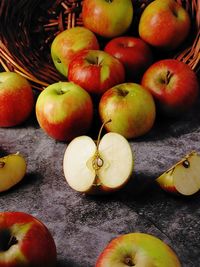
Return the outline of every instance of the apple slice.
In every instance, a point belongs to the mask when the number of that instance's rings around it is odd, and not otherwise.
[[[0,158],[0,192],[6,191],[15,185],[20,181],[21,181],[24,176],[26,172],[26,168],[27,168],[26,162],[23,156],[18,153],[14,154],[11,154],[4,157]]]
[[[64,155],[63,166],[65,178],[70,186],[75,190],[80,192],[91,193],[109,192],[118,190],[127,182],[132,173],[133,167],[133,154],[130,146],[127,140],[121,135],[117,133],[111,132],[104,135],[100,141],[100,137],[104,123],[100,130],[97,142],[88,136],[81,136],[74,139],[68,145]]]
[[[161,187],[163,189],[168,192],[174,193],[178,193],[182,195],[192,195],[199,191],[200,187],[200,156],[194,151],[193,151],[187,155],[177,163],[159,177],[156,180]]]

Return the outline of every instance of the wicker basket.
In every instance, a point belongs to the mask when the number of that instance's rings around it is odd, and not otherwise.
[[[14,71],[21,74],[29,80],[34,88],[40,90],[52,83],[64,79],[58,73],[53,65],[50,55],[50,45],[53,39],[59,32],[71,27],[82,25],[81,13],[82,5],[82,1],[78,0],[5,0],[1,0],[0,5],[0,63],[5,71]],[[199,0],[176,0],[187,9],[190,15],[192,23],[191,32],[187,40],[179,50],[179,52],[176,51],[172,56],[188,64],[191,68],[197,72],[199,71],[200,51],[200,7]],[[135,14],[133,23],[137,24],[143,10],[151,1],[149,0],[133,0]]]

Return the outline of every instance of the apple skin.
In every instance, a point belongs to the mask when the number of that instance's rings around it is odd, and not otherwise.
[[[152,64],[153,60],[153,56],[151,50],[151,49],[148,44],[145,43],[142,39],[130,36],[122,36],[114,38],[107,43],[104,49],[106,52],[112,55],[116,58],[122,62],[125,67],[126,73],[126,81],[139,81],[145,70]]]
[[[107,91],[103,94],[100,100],[99,107],[99,112],[102,122],[108,121],[111,118],[111,122],[105,125],[105,129],[109,132],[116,132],[122,135],[128,139],[135,138],[145,134],[153,127],[156,115],[156,110],[154,101],[152,95],[140,85],[135,83],[124,83],[113,87]]]
[[[83,89],[79,86],[71,82],[59,82],[53,84],[49,86],[41,92],[37,100],[36,105],[36,115],[38,122],[40,126],[48,135],[57,140],[62,141],[69,141],[78,136],[86,133],[89,129],[91,125],[93,117],[93,105],[92,100],[89,94]]]
[[[133,6],[131,0],[117,0],[113,1],[103,0],[84,0],[83,2],[82,13],[83,23],[85,27],[89,29],[93,32],[101,36],[108,38],[112,38],[120,35],[126,32],[130,26],[132,21],[133,15]]]
[[[2,267],[55,267],[57,255],[55,242],[51,234],[45,225],[40,221],[31,215],[23,212],[11,211],[5,212],[0,212],[0,265]],[[6,250],[6,244],[8,247],[9,238],[11,238],[12,236],[13,244],[9,249]]]
[[[173,0],[155,0],[146,7],[141,16],[139,23],[139,34],[142,39],[151,45],[161,49],[170,50],[176,49],[177,47],[181,45],[188,35],[190,30],[190,18],[186,10],[179,4]]]
[[[19,74],[12,72],[1,72],[0,75],[0,127],[11,127],[19,125],[26,121],[31,114],[33,110],[34,106],[34,97],[33,92],[31,86],[27,80]]]
[[[171,171],[167,172],[166,174],[166,172],[161,175],[161,176],[156,179],[157,184],[165,191],[176,195],[180,195],[180,194],[175,187],[173,181],[173,176]]]
[[[58,34],[54,39],[51,46],[51,56],[53,61],[56,68],[63,76],[67,77],[68,75],[68,66],[73,57],[76,53],[85,49],[99,49],[99,44],[95,34],[88,29],[84,27],[75,26],[77,27],[70,28]]]
[[[117,84],[124,82],[125,78],[125,72],[123,64],[119,60],[107,53],[103,51],[97,50],[84,50],[76,55],[70,63],[69,66],[69,72],[68,79],[73,82],[84,88],[88,93],[100,95],[110,88]]]
[[[177,116],[181,114],[186,111],[193,106],[196,101],[198,97],[199,91],[199,86],[197,77],[194,71],[186,64],[175,59],[165,59],[157,62],[152,65],[147,69],[142,78],[141,84],[148,90],[149,90],[155,99],[159,109],[163,112],[162,113],[168,116]]]
[[[130,233],[128,234],[124,234],[113,239],[105,248],[98,258],[95,267],[111,267],[115,266],[119,267],[132,266],[158,266],[167,267],[171,266],[176,267],[181,267],[181,264],[176,254],[168,245],[158,238],[152,235],[144,233]]]
[[[15,185],[22,180],[26,173],[27,166],[26,162],[24,158],[21,154],[17,153],[15,154],[11,154],[0,158],[0,192],[3,192],[9,189]]]

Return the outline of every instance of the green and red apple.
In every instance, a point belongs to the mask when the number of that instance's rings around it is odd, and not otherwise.
[[[0,267],[31,267],[29,266],[37,267],[55,267],[57,255],[55,242],[50,232],[44,224],[40,221],[31,215],[23,212],[6,211],[8,212],[0,212]]]
[[[1,72],[0,75],[0,127],[11,127],[22,124],[24,122],[28,119],[32,112],[34,107],[34,97],[32,89],[30,83],[25,78],[18,74],[14,72]]]
[[[27,166],[26,162],[24,158],[21,154],[17,153],[15,154],[11,154],[0,158],[0,192],[6,191],[15,185],[22,180],[26,173]]]
[[[128,234],[124,234],[117,237],[110,241],[110,242],[105,248],[99,256],[96,262],[95,267],[124,267],[128,266],[143,267],[152,267],[156,266],[161,267],[182,267],[178,257],[172,248],[167,244],[160,239],[152,235],[144,233],[130,233]]]
[[[190,17],[187,11],[178,3],[174,0],[155,0],[146,7],[141,16],[139,23],[139,34],[142,39],[151,45],[158,48],[169,50],[175,49],[181,45],[188,35],[190,30]]]
[[[126,75],[126,81],[131,81],[133,82],[140,81],[141,77],[146,69],[151,65],[153,61],[153,57],[150,46],[142,40],[142,39],[131,36],[122,36],[111,39],[107,44],[103,50],[112,55],[116,58],[122,62],[125,67]]]
[[[71,81],[77,84],[83,88],[89,93],[94,94],[100,95],[115,85],[122,83],[125,79],[125,72],[123,64],[117,59],[111,55],[103,51],[99,50],[84,50],[76,55],[70,63],[69,66],[68,77],[69,81]]]
[[[38,122],[40,126],[48,135],[57,140],[62,141],[69,141],[78,136],[86,133],[89,131],[93,118],[93,105],[92,100],[89,94],[83,89],[79,86],[71,82],[60,82],[52,84],[42,91],[38,97],[36,104],[36,115]]]
[[[106,91],[102,96],[99,103],[99,112],[102,122],[108,121],[111,118],[111,122],[105,125],[105,129],[109,132],[115,132],[120,134],[129,139],[138,137],[148,133],[151,129],[153,127],[156,115],[156,110],[154,100],[152,96],[145,88],[138,84],[134,83],[124,83],[115,86]]]
[[[82,13],[83,23],[85,27],[89,29],[93,32],[101,36],[108,38],[112,38],[120,35],[126,32],[129,28],[132,22],[133,16],[133,5],[131,0],[84,0],[83,2]]]
[[[176,59],[165,59],[156,62],[147,69],[142,78],[141,84],[152,94],[157,103],[159,108],[165,115],[172,116],[176,116],[182,114],[193,106],[196,101],[198,97],[199,91],[199,85],[197,77],[194,71],[186,64]]]
[[[79,192],[90,194],[95,194],[110,193],[118,190],[124,186],[130,178],[133,170],[133,154],[129,143],[122,135],[115,133],[107,133],[100,139],[102,128],[101,129],[96,143],[90,136],[80,136],[72,140],[67,147],[64,155],[63,164],[64,175],[70,187]],[[105,123],[111,123],[109,121]]]
[[[60,73],[66,77],[68,76],[68,66],[73,57],[76,53],[85,49],[99,49],[99,44],[97,39],[94,33],[88,29],[84,27],[77,26],[72,28],[65,30],[57,35],[54,39],[51,46],[51,56],[53,61],[56,68]]]
[[[166,192],[173,193],[181,195],[189,196],[194,194],[200,190],[200,156],[196,153],[198,152],[193,151],[187,155],[177,163],[174,165],[172,167],[157,178],[156,181],[162,189],[166,191]]]

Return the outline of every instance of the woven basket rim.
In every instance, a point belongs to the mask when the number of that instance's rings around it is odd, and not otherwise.
[[[33,1],[27,0],[18,0],[15,6],[12,0],[2,0],[0,4],[0,64],[5,71],[14,71],[20,74],[26,78],[31,82],[33,88],[42,90],[50,84],[59,80],[65,79],[57,72],[49,56],[45,56],[44,50],[49,46],[45,46],[45,42],[51,42],[52,40],[47,40],[49,38],[47,30],[54,29],[54,31],[51,38],[55,37],[60,31],[76,26],[82,26],[81,15],[81,0],[56,0],[45,10],[48,1],[37,0]],[[199,72],[200,52],[200,4],[198,0],[176,0],[178,3],[183,5],[188,11],[191,18],[194,35],[191,42],[179,52],[176,51],[173,57],[189,65],[194,71]],[[133,4],[135,12],[140,15],[144,8],[153,0],[133,0]],[[33,47],[34,43],[32,37],[35,33],[37,37],[40,37],[48,36],[47,39],[41,38],[44,51],[38,51]],[[12,34],[12,27],[16,30],[16,34]],[[32,29],[33,24],[34,25],[38,26]],[[27,16],[25,11],[29,11]],[[37,17],[37,13],[41,15]],[[47,54],[51,54],[49,50]]]

